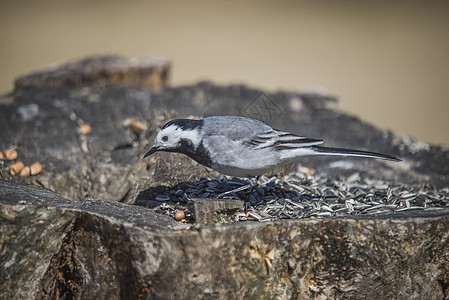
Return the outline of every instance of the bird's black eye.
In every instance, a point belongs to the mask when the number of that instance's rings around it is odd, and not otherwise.
[[[162,141],[166,142],[167,140],[168,142],[168,136],[163,136],[162,139]]]

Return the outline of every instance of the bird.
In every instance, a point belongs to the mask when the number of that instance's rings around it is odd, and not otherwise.
[[[320,139],[310,138],[284,131],[277,130],[262,122],[252,118],[240,116],[210,116],[199,120],[189,119],[175,119],[166,123],[157,133],[152,148],[145,154],[144,158],[160,151],[180,153],[186,155],[198,163],[225,175],[250,178],[250,186],[255,186],[254,178],[285,165],[296,161],[303,156],[324,155],[330,155],[375,158],[393,161],[400,161],[400,159],[390,155],[375,152],[343,148],[327,147],[321,145],[324,141]]]

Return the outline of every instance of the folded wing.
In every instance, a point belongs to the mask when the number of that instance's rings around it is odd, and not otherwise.
[[[278,149],[276,150],[293,149],[317,145],[322,144],[324,140],[303,137],[288,132],[284,132],[275,130],[272,130],[257,134],[251,137],[251,138],[244,142],[245,145],[252,148],[256,150],[261,149],[272,147]]]

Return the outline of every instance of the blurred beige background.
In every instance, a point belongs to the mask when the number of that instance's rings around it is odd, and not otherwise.
[[[11,91],[14,78],[23,73],[45,67],[54,62],[61,62],[94,54],[119,54],[130,57],[156,56],[169,58],[173,63],[171,85],[189,84],[202,80],[211,80],[219,84],[242,83],[268,90],[284,89],[293,90],[325,90],[339,97],[342,109],[378,126],[400,134],[405,133],[427,142],[441,144],[449,144],[449,1],[443,1],[266,1],[68,1],[0,1],[0,94]]]

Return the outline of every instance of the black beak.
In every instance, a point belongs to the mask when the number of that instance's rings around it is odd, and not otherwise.
[[[144,155],[144,159],[145,158],[153,154],[159,150],[159,148],[154,146],[155,147],[153,147]]]

